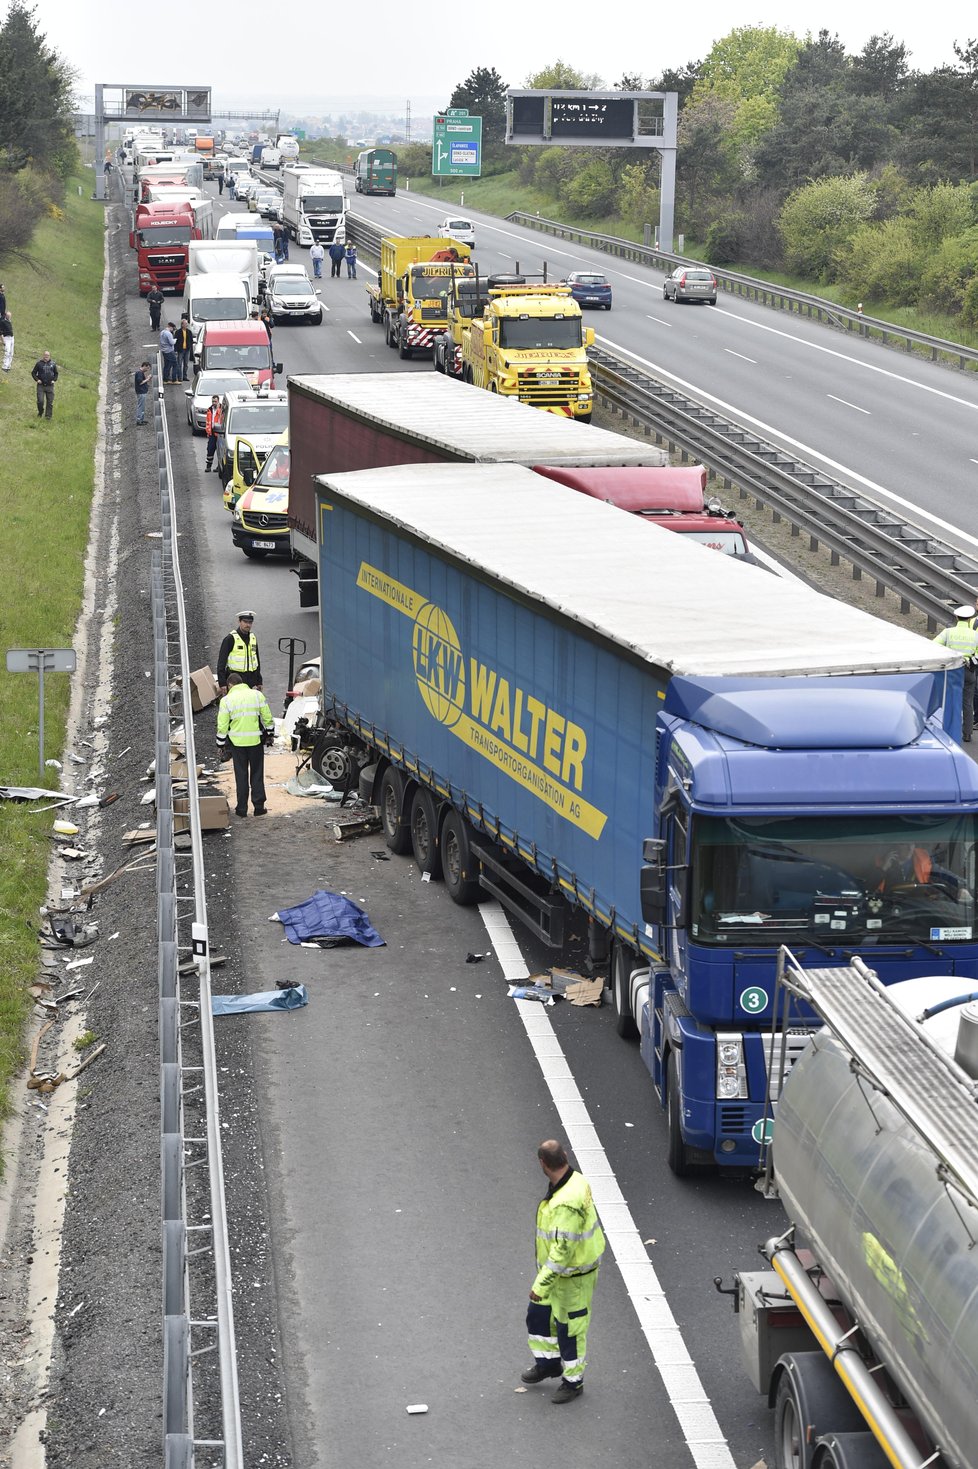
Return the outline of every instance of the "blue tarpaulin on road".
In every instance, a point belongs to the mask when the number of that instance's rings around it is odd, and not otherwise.
[[[272,915],[282,923],[290,943],[296,944],[322,938],[342,938],[366,946],[383,946],[385,942],[373,927],[363,909],[346,897],[321,889],[302,903]]]
[[[212,1012],[215,1016],[277,1010],[290,1010],[304,1007],[308,1002],[308,994],[304,985],[298,985],[285,989],[241,995],[212,995]]]

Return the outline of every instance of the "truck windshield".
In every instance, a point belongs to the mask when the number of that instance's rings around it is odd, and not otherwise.
[[[174,246],[190,242],[190,225],[173,225],[163,225],[141,230],[139,234],[140,245],[150,247]]]
[[[815,944],[971,941],[976,931],[976,816],[972,813],[947,816],[693,817],[690,934],[698,942],[713,945],[777,945],[803,935]]]
[[[747,555],[747,547],[742,535],[735,532],[702,530],[704,531],[685,531],[679,532],[688,538],[729,555],[742,556]]]
[[[517,350],[568,350],[582,347],[581,319],[576,317],[568,317],[563,319],[527,317],[518,319],[500,317],[499,328],[499,339],[501,347]]]
[[[244,405],[236,407],[229,413],[226,431],[229,436],[256,434],[276,435],[285,431],[288,426],[288,403],[281,404],[264,404]]]
[[[443,275],[432,275],[419,271],[411,271],[411,288],[415,300],[428,300],[447,299],[451,290],[451,278],[447,273]]]
[[[302,209],[307,213],[343,213],[343,194],[303,193],[300,200]]]
[[[250,345],[231,345],[209,346],[205,343],[206,368],[258,369],[265,370],[271,369],[271,347],[258,344]]]
[[[248,316],[248,304],[243,297],[195,298],[192,303],[192,311],[194,319],[199,322],[216,321],[245,320]]]

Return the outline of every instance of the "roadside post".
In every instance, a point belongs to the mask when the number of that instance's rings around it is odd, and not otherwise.
[[[13,673],[39,673],[39,775],[42,783],[44,779],[44,673],[58,672],[73,673],[76,667],[76,656],[73,649],[14,649],[6,651],[6,671]]]

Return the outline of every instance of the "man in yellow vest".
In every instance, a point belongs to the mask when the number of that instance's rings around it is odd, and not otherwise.
[[[240,817],[247,817],[249,787],[256,817],[266,814],[266,795],[264,783],[264,745],[271,742],[274,731],[274,720],[268,703],[260,689],[248,687],[237,673],[228,673],[228,691],[219,703],[217,725],[217,742],[223,759],[227,757],[228,748],[233,761],[236,790],[235,814]]]
[[[974,660],[978,659],[978,632],[975,627],[976,608],[971,604],[959,606],[955,611],[956,623],[942,631],[932,640],[958,653],[963,657],[963,668],[951,669],[947,671],[943,728],[955,738],[969,743],[972,739],[974,720],[974,705],[976,681],[976,665]]]
[[[241,681],[250,687],[259,689],[263,687],[258,643],[253,631],[254,611],[245,610],[238,612],[238,627],[224,638],[219,651],[217,670],[217,681],[222,694],[227,693],[229,672],[236,672]]]
[[[536,1275],[532,1286],[526,1320],[530,1350],[534,1357],[534,1366],[521,1373],[523,1383],[535,1384],[552,1377],[563,1378],[551,1402],[559,1406],[581,1396],[586,1359],[586,1345],[592,1298],[605,1241],[588,1182],[569,1162],[564,1145],[553,1139],[542,1142],[536,1153],[550,1185],[536,1212]]]

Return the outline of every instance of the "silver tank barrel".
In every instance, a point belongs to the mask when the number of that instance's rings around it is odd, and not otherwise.
[[[773,1146],[773,1164],[782,1198],[802,1244],[808,1244],[834,1283],[951,1469],[978,1469],[978,1245],[971,1249],[969,1231],[978,1240],[978,1211],[958,1194],[952,1199],[938,1175],[939,1158],[923,1135],[879,1092],[856,1079],[849,1051],[825,1030],[795,1064],[779,1100]]]

